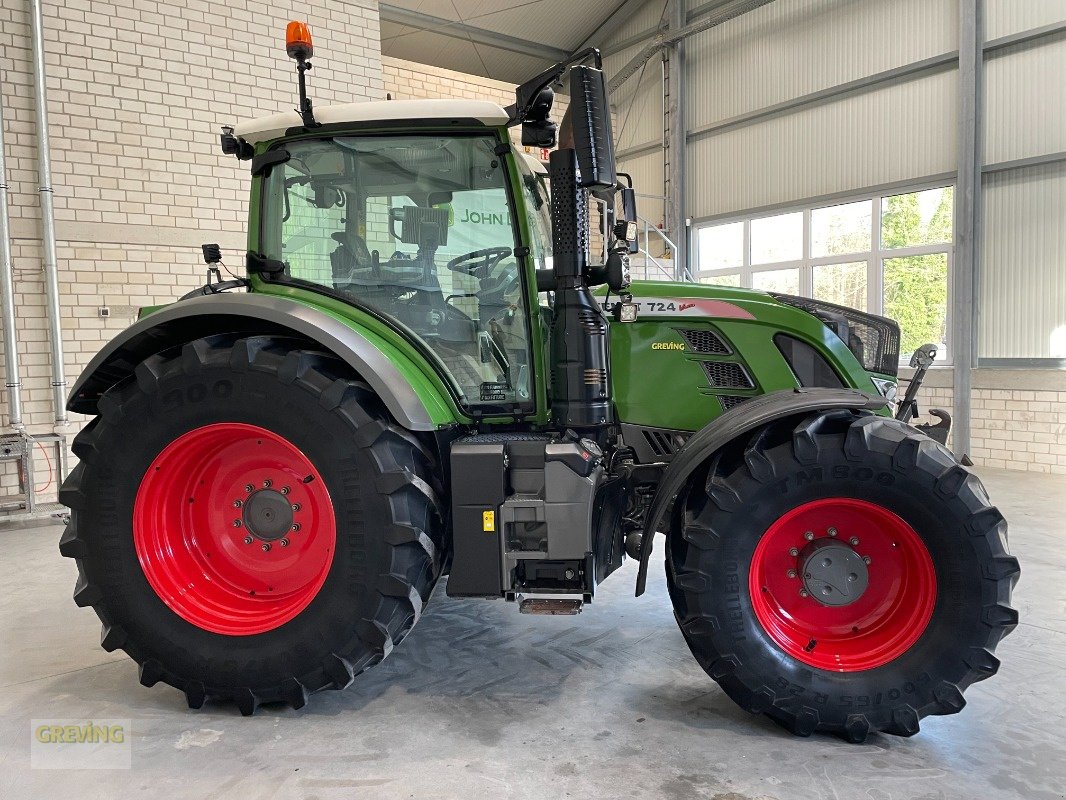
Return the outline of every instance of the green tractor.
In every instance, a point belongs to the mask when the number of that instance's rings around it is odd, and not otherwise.
[[[295,24],[287,47],[299,70],[300,109],[223,130],[222,149],[251,164],[246,278],[209,283],[170,306],[151,308],[93,359],[72,390],[68,409],[94,417],[72,444],[79,461],[60,493],[72,513],[59,550],[78,562],[75,602],[97,611],[105,650],[122,649],[139,664],[141,684],[172,684],[198,709],[208,700],[232,700],[244,715],[275,701],[299,708],[319,689],[341,689],[389,655],[419,621],[441,576],[451,597],[504,599],[525,613],[576,614],[627,556],[638,562],[636,594],[642,594],[657,533],[665,534],[666,579],[678,623],[697,661],[734,701],[802,736],[825,730],[859,743],[873,731],[912,736],[923,716],[958,712],[967,686],[997,672],[996,645],[1018,622],[1009,599],[1020,568],[1006,548],[1006,524],[975,475],[927,433],[906,423],[916,413],[913,391],[892,417],[901,332],[893,321],[815,300],[690,283],[629,281],[627,259],[635,249],[635,195],[615,174],[605,81],[596,50],[587,51],[521,85],[508,109],[483,101],[370,102],[313,109],[305,88],[311,39]],[[547,148],[562,139],[546,170],[510,143],[514,125],[528,144]],[[559,130],[551,118],[553,86],[568,75],[571,104]],[[590,234],[590,197],[607,207],[606,242]],[[204,246],[209,264],[219,261],[218,247]]]

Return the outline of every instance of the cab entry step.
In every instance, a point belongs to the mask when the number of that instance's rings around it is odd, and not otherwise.
[[[535,597],[528,597],[521,600],[519,606],[520,613],[527,614],[552,615],[576,615],[581,612],[583,601],[579,599]]]

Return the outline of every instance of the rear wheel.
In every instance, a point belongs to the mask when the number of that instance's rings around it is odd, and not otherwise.
[[[759,430],[748,442],[705,466],[676,504],[667,557],[668,584],[679,624],[699,664],[745,709],[768,715],[796,734],[830,731],[857,743],[876,730],[899,735],[916,734],[922,716],[960,711],[965,688],[999,669],[993,648],[1018,622],[1009,597],[1019,572],[1017,561],[1006,553],[1006,523],[989,501],[977,477],[957,463],[949,451],[907,425],[876,416],[833,411]]]
[[[136,377],[113,388],[99,402],[100,415],[74,441],[80,462],[62,488],[61,500],[73,509],[60,551],[78,560],[77,604],[93,606],[103,623],[102,645],[108,650],[122,648],[140,664],[141,683],[166,682],[184,691],[190,706],[199,707],[209,697],[234,700],[246,715],[262,702],[286,701],[299,708],[316,689],[346,687],[357,673],[382,660],[415,624],[439,574],[444,519],[433,481],[434,457],[417,439],[391,422],[380,400],[336,359],[289,339],[214,337],[151,358],[136,369]]]

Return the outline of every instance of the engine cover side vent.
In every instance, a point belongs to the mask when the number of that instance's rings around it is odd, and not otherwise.
[[[740,404],[752,398],[746,396],[726,395],[719,395],[718,399],[724,411],[728,411]]]
[[[633,449],[640,463],[669,462],[693,434],[689,431],[633,425],[622,423],[621,428],[625,444]]]
[[[742,365],[732,362],[705,361],[701,363],[707,377],[709,384],[712,388],[735,389],[750,389],[755,388],[754,383]]]
[[[678,331],[690,348],[696,353],[718,355],[732,355],[732,350],[718,334],[710,330],[682,329]]]

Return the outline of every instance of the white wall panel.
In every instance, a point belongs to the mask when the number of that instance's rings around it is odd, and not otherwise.
[[[991,175],[986,178],[984,191],[985,233],[983,275],[980,298],[979,356],[986,358],[1066,358],[1066,224],[1066,165],[1054,164]]]
[[[1066,151],[1066,98],[1061,87],[1061,76],[1066,74],[1066,41],[1045,41],[1041,43],[1015,47],[1002,51],[986,63],[986,130],[985,163],[994,163],[1050,153]],[[1066,0],[1060,0],[1061,7],[1066,10]]]
[[[698,127],[956,49],[958,0],[778,0],[692,38],[687,46],[689,127]]]
[[[911,180],[955,170],[957,71],[950,71],[840,99],[830,103],[690,142],[687,160],[687,198],[689,215],[698,218],[902,181]]]
[[[985,18],[986,38],[992,39],[1066,20],[1066,3],[1062,0],[985,0],[986,5]]]
[[[612,105],[615,111],[614,135],[619,150],[663,140],[664,120],[662,69],[662,61],[657,57],[649,61],[643,75],[637,74],[612,95]]]
[[[635,190],[640,194],[655,195],[659,199],[653,199],[646,197],[638,197],[638,215],[654,224],[662,223],[664,219],[664,203],[661,198],[664,191],[664,160],[663,153],[661,150],[619,163],[618,170],[628,173],[633,177]]]
[[[662,59],[657,55],[650,60],[645,67],[612,93],[611,101],[614,112],[614,131],[617,148],[621,150],[654,142],[661,142],[663,137],[663,116]],[[624,41],[656,27],[663,22],[666,6],[665,0],[649,0],[614,33],[606,45]],[[604,57],[604,69],[609,79],[639,53],[650,40],[646,40]],[[653,192],[662,193],[661,180]]]

